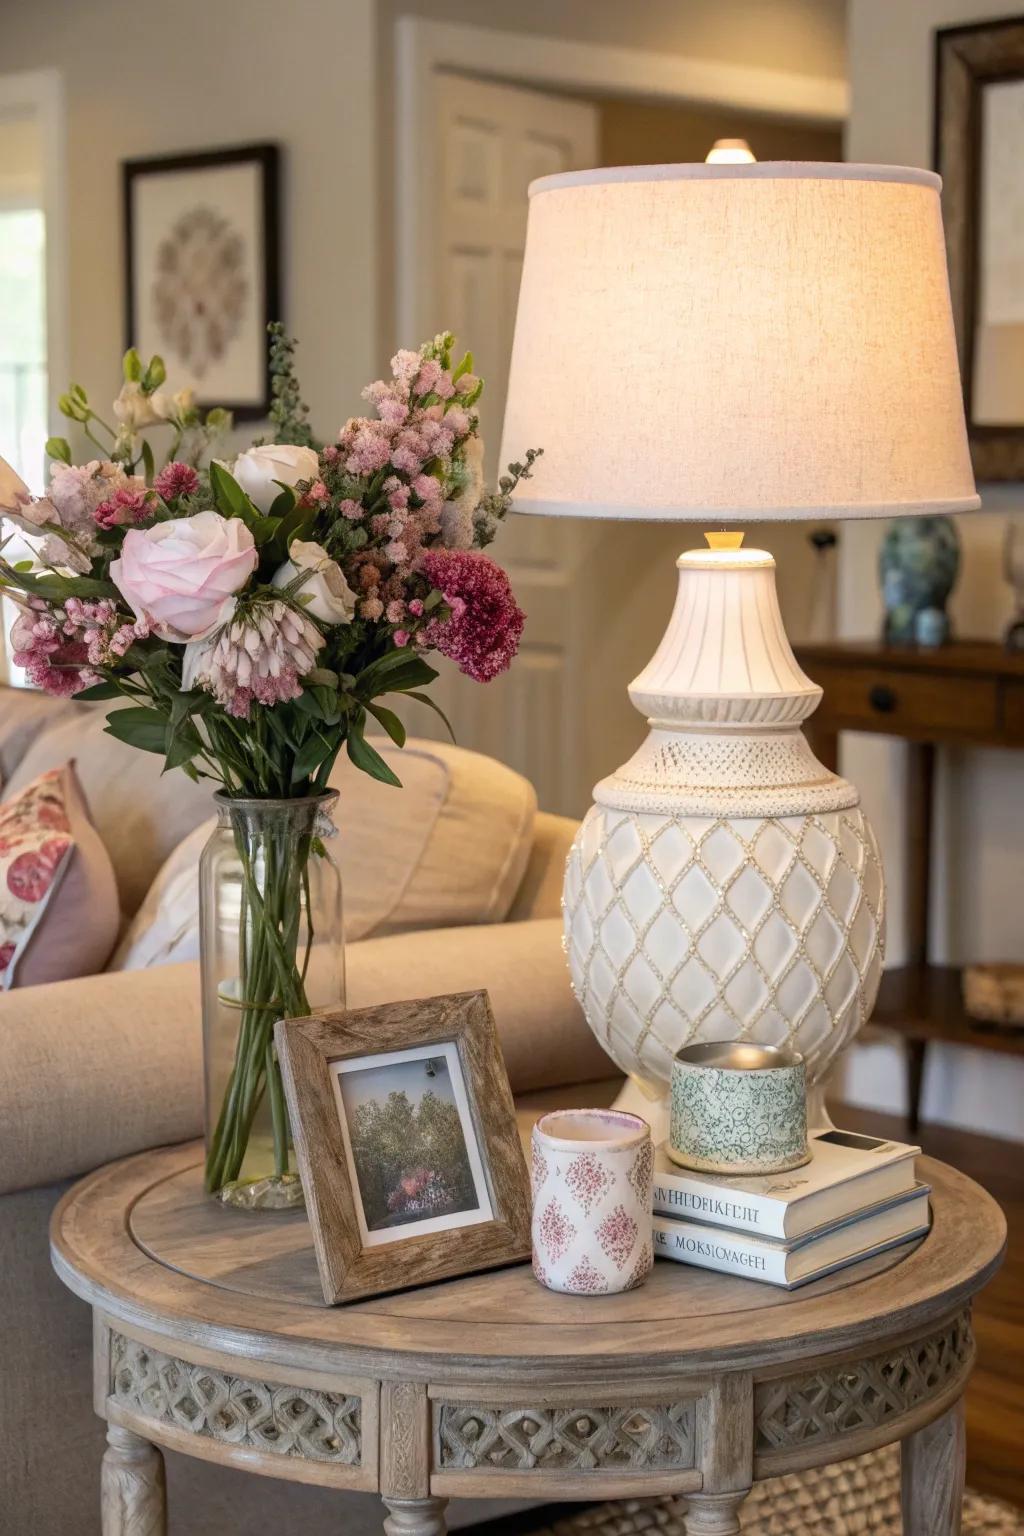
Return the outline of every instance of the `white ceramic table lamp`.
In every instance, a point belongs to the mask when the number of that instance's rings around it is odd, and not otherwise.
[[[966,439],[936,175],[896,167],[765,162],[611,169],[552,176],[534,182],[507,402],[503,462],[524,443],[544,445],[544,455],[516,493],[516,511],[552,515],[695,522],[707,528],[761,521],[842,519],[949,513],[978,507]],[[805,1054],[812,1089],[873,1008],[882,966],[885,891],[877,849],[854,787],[818,764],[800,730],[822,691],[800,671],[783,629],[770,554],[740,547],[741,533],[680,556],[678,595],[665,638],[628,691],[651,731],[631,760],[600,783],[567,863],[564,897],[566,944],[573,984],[592,1028],[618,1064],[657,1094],[667,1087],[673,1053],[694,1040],[738,1037],[795,1046]]]

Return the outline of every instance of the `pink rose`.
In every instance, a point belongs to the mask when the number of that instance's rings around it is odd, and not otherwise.
[[[235,594],[244,586],[256,568],[258,558],[252,534],[241,518],[226,519],[214,511],[204,511],[190,518],[171,519],[147,529],[132,529],[125,534],[120,558],[110,565],[110,576],[137,617],[149,622],[152,632],[165,640],[181,643],[207,635],[228,620],[235,606]]]

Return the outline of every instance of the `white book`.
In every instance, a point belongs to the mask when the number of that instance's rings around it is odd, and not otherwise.
[[[929,1186],[919,1183],[910,1193],[871,1207],[868,1212],[810,1233],[794,1243],[771,1243],[748,1232],[729,1232],[701,1221],[681,1221],[671,1217],[654,1217],[654,1256],[748,1278],[791,1289],[847,1266],[921,1235],[929,1229]]]
[[[920,1183],[909,1193],[871,1208],[869,1212],[831,1225],[793,1242],[774,1242],[742,1232],[730,1231],[701,1222],[654,1216],[654,1255],[788,1288],[792,1288],[897,1245],[929,1230],[928,1186]]]
[[[869,1207],[911,1191],[916,1184],[915,1160],[920,1147],[834,1129],[812,1131],[810,1138],[811,1161],[802,1167],[783,1174],[729,1177],[686,1170],[671,1162],[663,1146],[658,1147],[654,1167],[653,1207],[656,1214],[689,1218],[774,1239],[794,1239]]]

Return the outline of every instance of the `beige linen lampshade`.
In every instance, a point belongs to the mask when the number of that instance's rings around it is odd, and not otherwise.
[[[968,451],[948,285],[937,176],[921,170],[882,166],[761,162],[606,169],[545,177],[532,184],[526,248],[506,408],[502,463],[534,444],[545,448],[532,477],[519,485],[513,505],[519,512],[706,522],[897,516],[970,510],[978,506]]]

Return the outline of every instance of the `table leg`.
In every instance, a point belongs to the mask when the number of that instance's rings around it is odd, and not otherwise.
[[[388,1514],[384,1521],[384,1529],[388,1536],[444,1536],[447,1529],[444,1514],[448,1499],[433,1497],[413,1499],[383,1498]]]
[[[966,1446],[962,1397],[942,1416],[905,1439],[901,1447],[902,1516],[904,1536],[960,1536],[964,1487]]]
[[[730,1492],[690,1494],[686,1496],[686,1506],[685,1529],[688,1536],[740,1536],[739,1510],[750,1490]]]
[[[103,1457],[101,1477],[101,1516],[102,1536],[167,1536],[167,1513],[164,1462],[159,1449],[131,1431],[111,1424],[107,1431],[108,1447]]]

